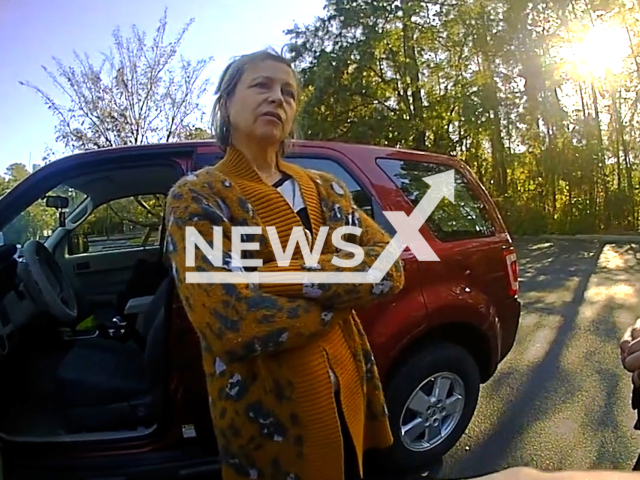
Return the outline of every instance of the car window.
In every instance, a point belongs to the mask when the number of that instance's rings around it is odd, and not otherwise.
[[[144,195],[119,199],[102,205],[93,212],[81,226],[77,229],[77,233],[86,235],[88,242],[88,253],[96,253],[159,246],[160,230],[167,195],[161,194],[156,195]]]
[[[303,168],[325,172],[343,181],[351,193],[354,200],[355,204],[367,214],[373,218],[374,216],[372,201],[370,194],[362,188],[352,175],[344,168],[336,162],[332,160],[319,158],[297,157],[287,157],[287,161]]]
[[[349,189],[356,205],[378,223],[381,228],[391,235],[396,234],[395,230],[388,220],[382,213],[381,205],[371,196],[369,192],[362,188],[353,175],[352,175],[343,167],[333,160],[322,158],[299,157],[287,156],[286,160],[303,168],[326,172],[342,180]],[[213,166],[221,160],[222,156],[219,152],[212,154],[199,154],[195,166],[195,170],[208,166]]]
[[[486,237],[495,235],[495,230],[485,205],[475,194],[471,188],[466,178],[459,170],[455,168],[455,188],[454,192],[455,204],[445,199],[440,202],[428,219],[427,223],[434,235],[441,241],[451,241]],[[423,177],[445,172],[454,167],[445,165],[413,161],[389,159],[378,159],[377,163],[394,182],[415,207],[430,188],[428,184],[422,180]]]

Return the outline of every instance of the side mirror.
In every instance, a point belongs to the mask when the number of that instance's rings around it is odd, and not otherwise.
[[[88,236],[85,234],[78,233],[74,233],[70,236],[69,247],[69,254],[76,255],[86,253],[89,251],[89,245]]]

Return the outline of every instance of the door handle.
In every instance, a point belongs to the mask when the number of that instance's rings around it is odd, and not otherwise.
[[[74,264],[74,271],[77,272],[86,271],[91,269],[91,267],[90,262],[86,261]]]

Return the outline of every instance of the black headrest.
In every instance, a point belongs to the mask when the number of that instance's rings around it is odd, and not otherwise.
[[[13,244],[6,244],[1,246],[0,247],[0,266],[2,266],[7,260],[11,260],[17,252],[17,246]]]

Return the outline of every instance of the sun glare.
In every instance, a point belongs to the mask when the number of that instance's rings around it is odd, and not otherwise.
[[[600,24],[593,27],[586,33],[581,41],[571,46],[569,51],[578,73],[582,76],[590,76],[603,77],[609,69],[614,75],[619,73],[623,70],[624,60],[630,55],[629,40],[623,27],[616,27]]]

